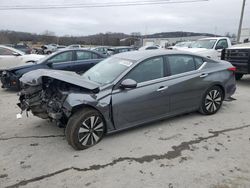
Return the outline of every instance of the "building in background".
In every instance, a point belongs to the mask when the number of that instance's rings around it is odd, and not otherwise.
[[[243,28],[241,31],[240,42],[243,43],[250,42],[250,28]]]

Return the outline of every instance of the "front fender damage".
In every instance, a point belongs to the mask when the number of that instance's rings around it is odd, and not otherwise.
[[[99,92],[99,88],[96,84],[83,79],[79,75],[77,76],[73,73],[65,73],[65,71],[36,70],[26,74],[20,79],[22,89],[19,95],[19,101],[18,105],[22,111],[31,111],[33,115],[34,115],[43,119],[47,119],[54,120],[61,123],[66,124],[71,114],[71,111],[75,105],[91,103],[97,103],[95,95]],[[77,102],[72,102],[73,101],[79,101]]]

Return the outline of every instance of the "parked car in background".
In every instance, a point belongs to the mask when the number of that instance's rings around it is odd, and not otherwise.
[[[81,45],[77,44],[73,44],[66,47],[70,49],[81,48]]]
[[[191,48],[191,47],[194,42],[195,41],[185,41],[183,42],[179,42],[173,46],[166,47],[168,48],[166,49],[172,49],[176,50],[184,48]]]
[[[56,52],[37,62],[33,63],[29,63],[22,66],[18,66],[11,68],[2,70],[0,74],[2,84],[2,88],[11,88],[18,89],[20,88],[20,84],[19,79],[22,75],[30,71],[40,69],[55,69],[60,70],[73,71],[78,73],[82,73],[84,72],[102,60],[105,56],[97,52],[89,51],[90,50],[76,49],[66,49],[68,50],[64,50]]]
[[[221,59],[221,54],[222,50],[228,48],[232,46],[231,43],[230,39],[226,37],[214,37],[210,38],[206,38],[200,39],[196,41],[191,44],[190,48],[183,48],[179,49],[182,50],[198,54],[212,59],[219,60]]]
[[[235,45],[230,48],[223,50],[222,55],[222,60],[224,60],[228,61],[233,64],[236,68],[236,75],[235,73],[236,80],[240,80],[245,74],[250,74],[250,43],[242,43],[244,44]]]
[[[34,115],[44,119],[49,119],[56,120],[61,125],[66,126],[66,139],[71,146],[76,149],[86,149],[98,143],[103,137],[106,134],[122,130],[140,125],[157,120],[174,116],[194,111],[199,111],[203,114],[211,115],[216,113],[221,107],[223,101],[233,95],[236,89],[234,74],[235,68],[229,62],[223,61],[216,61],[196,55],[179,51],[169,50],[146,50],[144,51],[137,51],[118,54],[104,60],[86,72],[82,75],[70,74],[60,71],[52,71],[36,70],[23,75],[20,80],[24,86],[19,99],[21,103],[18,104],[22,111],[26,110],[31,111]]]
[[[23,52],[14,48],[1,45],[0,46],[0,70],[2,69],[6,69],[10,67],[23,65],[26,63],[38,61],[40,59],[44,57],[43,55],[31,54],[26,54]]]
[[[107,46],[98,46],[90,49],[93,50],[105,55],[108,55],[108,48],[111,48]]]
[[[56,51],[57,49],[57,45],[53,45],[52,44],[48,45],[45,45],[41,46],[42,52],[44,54],[50,54]]]
[[[62,45],[52,44],[48,44],[50,45],[44,45],[40,48],[42,48],[42,53],[45,54],[50,54],[56,52],[57,50],[66,48],[66,46]]]
[[[133,47],[125,46],[120,46],[118,47],[114,47],[110,48],[109,47],[107,51],[108,55],[112,55],[124,52],[133,51],[134,51],[134,48]]]
[[[25,53],[26,54],[31,54],[32,50],[27,44],[23,43],[19,43],[15,44],[3,44],[6,46],[14,48]]]
[[[160,49],[160,47],[155,45],[151,45],[153,46],[143,46],[137,50],[140,50],[138,51],[145,50],[153,50]]]

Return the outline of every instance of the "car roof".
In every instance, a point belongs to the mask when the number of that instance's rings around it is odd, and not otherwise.
[[[61,48],[61,49],[57,51],[54,53],[53,54],[53,55],[64,52],[69,51],[85,51],[98,54],[99,55],[103,57],[107,57],[106,56],[96,51],[92,50],[90,50],[82,48],[71,48],[73,49],[69,48]]]
[[[133,61],[137,61],[145,59],[156,56],[168,55],[181,54],[191,55],[195,55],[195,54],[188,52],[177,50],[159,49],[157,50],[149,50],[137,51],[133,51],[121,53],[114,55],[114,57],[125,59],[128,59]]]
[[[120,46],[116,47],[111,47],[108,49],[124,49],[125,48],[132,49],[134,47],[126,46]]]

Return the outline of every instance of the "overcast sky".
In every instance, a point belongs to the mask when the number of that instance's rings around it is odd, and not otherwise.
[[[157,32],[182,31],[205,32],[209,33],[224,34],[226,32],[237,33],[241,8],[242,4],[242,0],[209,0],[211,1],[186,4],[173,4],[157,5],[137,6],[121,7],[99,8],[64,9],[36,10],[0,10],[0,29],[5,29],[30,32],[35,33],[41,33],[47,30],[55,32],[58,35],[85,35],[108,32],[123,32],[128,34],[132,32],[140,32],[143,34],[151,34]],[[122,0],[108,0],[102,1],[92,0],[43,0],[43,2],[31,0],[0,0],[0,6],[34,5],[35,6],[43,5],[75,3],[104,2],[121,2]],[[243,27],[250,28],[250,0],[247,0],[243,24]],[[133,0],[123,0],[128,2]]]

